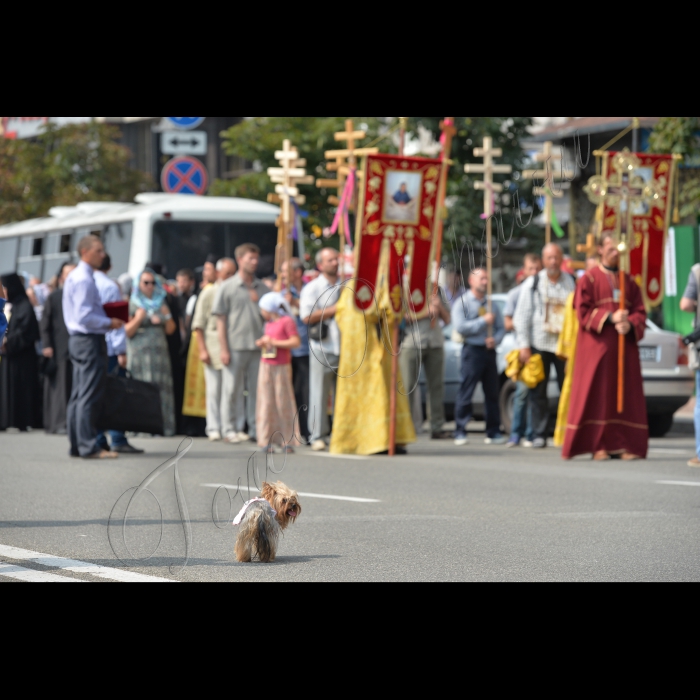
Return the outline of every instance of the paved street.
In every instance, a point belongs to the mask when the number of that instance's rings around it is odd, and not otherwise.
[[[233,558],[234,529],[223,521],[230,517],[227,493],[220,491],[217,500],[220,529],[212,521],[212,502],[218,485],[244,481],[250,450],[198,441],[178,467],[193,529],[189,564],[184,568],[185,539],[177,505],[172,468],[149,487],[158,500],[147,494],[134,505],[125,536],[132,557],[125,550],[121,527],[107,528],[111,511],[122,494],[138,484],[177,450],[179,440],[136,440],[149,454],[112,463],[94,463],[68,459],[66,440],[36,433],[29,435],[0,434],[0,581],[95,582],[157,580],[208,581],[700,581],[700,471],[685,467],[695,448],[691,436],[678,434],[652,442],[652,453],[647,463],[598,465],[586,460],[565,464],[556,452],[509,451],[483,445],[483,435],[471,434],[472,444],[464,450],[423,440],[404,458],[339,459],[304,451],[290,458],[280,479],[299,491],[304,514],[282,541],[278,561],[271,565],[239,565]],[[117,551],[127,564],[119,563],[109,544],[108,529]],[[124,500],[115,509],[116,520],[124,514]],[[132,561],[159,550],[147,563]],[[159,546],[161,528],[159,502],[163,512],[163,537]],[[264,477],[264,457],[257,460]],[[237,500],[231,520],[242,504]]]

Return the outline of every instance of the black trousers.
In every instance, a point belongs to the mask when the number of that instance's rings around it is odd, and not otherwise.
[[[87,457],[100,450],[97,440],[96,418],[104,396],[108,358],[105,337],[101,335],[83,335],[81,336],[72,336],[69,341],[70,356],[73,366],[73,385],[67,413],[67,424],[72,456]]]
[[[532,347],[532,355],[541,354],[546,379],[535,389],[530,391],[529,399],[533,412],[533,430],[535,438],[547,439],[550,415],[548,395],[547,391],[551,373],[552,366],[556,367],[558,384],[561,393],[566,373],[566,361],[560,359],[553,353],[540,351]]]
[[[487,432],[488,438],[493,438],[500,434],[501,424],[499,401],[499,383],[496,351],[477,346],[465,345],[462,352],[461,376],[462,380],[456,402],[456,411],[457,433],[466,433],[466,427],[473,417],[472,403],[473,395],[477,385],[481,382],[485,396]]]
[[[294,390],[299,416],[299,423],[301,435],[304,441],[308,442],[310,435],[308,427],[308,412],[310,389],[310,360],[309,356],[303,357],[296,357],[292,356],[292,362],[293,380]],[[306,410],[301,409],[306,406]]]

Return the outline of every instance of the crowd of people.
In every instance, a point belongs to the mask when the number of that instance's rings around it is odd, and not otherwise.
[[[10,322],[2,343],[0,366],[0,430],[43,429],[69,437],[71,456],[89,459],[115,459],[118,455],[139,453],[122,431],[97,432],[95,416],[104,400],[105,376],[126,376],[158,386],[165,436],[185,434],[231,444],[256,443],[261,449],[294,451],[301,444],[321,453],[329,448],[336,427],[346,436],[345,415],[335,415],[335,405],[341,374],[342,355],[351,344],[340,342],[348,324],[339,281],[339,253],[331,248],[319,251],[312,271],[296,257],[283,264],[279,280],[261,281],[257,276],[261,252],[255,244],[240,245],[233,258],[205,261],[200,280],[187,268],[168,283],[157,264],[151,264],[133,281],[128,275],[110,279],[111,260],[99,238],[88,236],[78,244],[79,264],[64,264],[49,285],[12,273],[1,278]],[[638,415],[644,404],[637,343],[643,336],[646,313],[633,283],[627,291],[628,311],[619,311],[618,254],[612,238],[603,239],[599,258],[588,260],[587,269],[579,277],[564,269],[564,255],[558,244],[547,245],[540,256],[529,254],[504,310],[489,302],[487,271],[472,270],[467,281],[456,277],[431,300],[427,318],[408,316],[403,320],[400,362],[403,394],[418,391],[420,367],[425,367],[426,395],[431,440],[453,440],[460,448],[470,443],[466,427],[474,417],[473,398],[477,384],[484,388],[487,445],[546,449],[550,432],[549,379],[554,367],[563,402],[557,439],[567,458],[590,452],[600,461],[619,455],[627,460],[645,458],[648,435],[645,416]],[[621,421],[608,406],[616,402],[611,388],[602,400],[592,399],[593,385],[603,376],[612,388],[619,335],[628,337],[628,367],[641,381],[628,381],[628,414]],[[499,401],[501,386],[496,350],[509,332],[515,339],[516,384],[511,435],[503,435]],[[449,325],[463,344],[460,385],[455,408],[456,432],[445,430],[445,327]],[[182,410],[190,377],[201,371],[204,389],[201,412]],[[575,355],[562,348],[570,322],[580,343],[586,346],[587,363],[574,363]],[[106,306],[128,302],[128,320],[109,317]],[[423,424],[420,404],[413,413],[417,426]],[[414,435],[404,430],[401,452]],[[534,383],[525,380],[525,371],[538,378]]]

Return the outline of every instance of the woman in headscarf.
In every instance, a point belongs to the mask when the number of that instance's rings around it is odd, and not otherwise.
[[[40,426],[40,419],[36,412],[39,401],[38,370],[38,358],[36,352],[36,344],[40,338],[39,327],[32,305],[27,296],[22,278],[15,274],[2,275],[3,296],[12,306],[7,335],[0,342],[0,430],[11,428],[23,431]]]
[[[159,386],[163,414],[165,433],[167,437],[175,435],[176,429],[172,371],[168,348],[167,337],[175,333],[177,326],[166,303],[166,292],[155,274],[148,269],[139,276],[139,282],[132,295],[130,302],[130,321],[126,327],[128,340],[127,367],[133,378],[141,381],[154,383]]]

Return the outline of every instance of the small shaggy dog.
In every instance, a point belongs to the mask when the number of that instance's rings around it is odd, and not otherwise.
[[[263,563],[275,562],[280,535],[301,515],[302,510],[297,493],[280,482],[273,485],[263,482],[262,498],[253,499],[246,504],[234,522],[234,526],[241,526],[235,546],[236,560],[241,563],[256,561]]]

